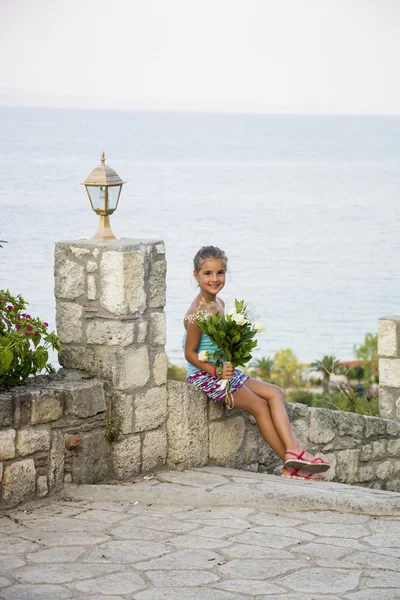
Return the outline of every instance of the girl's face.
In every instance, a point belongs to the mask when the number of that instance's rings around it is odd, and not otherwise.
[[[211,295],[216,296],[223,288],[225,284],[226,270],[224,262],[218,259],[206,259],[202,264],[199,271],[194,273],[195,278],[199,284],[201,290]]]

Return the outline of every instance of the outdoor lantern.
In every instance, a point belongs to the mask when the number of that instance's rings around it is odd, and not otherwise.
[[[92,208],[100,217],[100,222],[96,234],[92,239],[103,241],[116,240],[111,228],[109,220],[109,216],[117,209],[122,187],[124,183],[115,171],[105,164],[105,156],[103,151],[101,158],[101,164],[92,171],[86,180],[82,185],[85,185]]]

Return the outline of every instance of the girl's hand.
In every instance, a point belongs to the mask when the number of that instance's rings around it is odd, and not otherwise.
[[[234,368],[231,363],[228,362],[223,365],[223,369],[222,371],[221,378],[224,379],[231,380],[233,376],[234,372]]]

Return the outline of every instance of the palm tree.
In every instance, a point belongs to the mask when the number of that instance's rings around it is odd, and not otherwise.
[[[267,380],[271,378],[271,374],[274,364],[273,358],[268,357],[261,357],[263,358],[253,360],[249,365],[253,372],[256,377],[262,380]]]
[[[328,392],[329,386],[330,376],[337,372],[340,361],[334,356],[324,355],[322,358],[317,360],[313,363],[311,363],[311,368],[316,371],[321,373],[322,375],[323,393]]]

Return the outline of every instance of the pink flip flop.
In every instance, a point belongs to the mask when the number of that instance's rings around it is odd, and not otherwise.
[[[298,474],[302,469],[294,469],[284,466],[282,472],[281,476],[285,478],[302,480],[309,481],[325,481],[324,477],[316,473],[309,473],[305,476],[299,476]]]
[[[307,451],[303,449],[299,454],[291,451],[286,451],[285,455],[289,454],[294,456],[296,458],[285,460],[284,466],[295,469],[303,468],[305,470],[311,473],[321,473],[327,471],[331,466],[322,459],[318,457],[314,457],[311,461],[303,459],[302,458]]]

